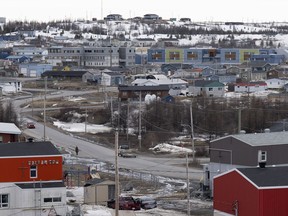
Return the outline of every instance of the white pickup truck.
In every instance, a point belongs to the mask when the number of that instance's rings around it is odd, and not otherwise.
[[[119,146],[118,155],[119,157],[128,158],[136,158],[136,153],[135,155],[131,149],[130,149],[128,145],[121,145]]]

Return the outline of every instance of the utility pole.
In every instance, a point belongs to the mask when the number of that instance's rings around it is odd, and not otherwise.
[[[239,107],[238,112],[238,134],[240,134],[241,128],[241,110]]]
[[[195,161],[195,150],[194,139],[194,135],[193,120],[192,106],[193,98],[190,105],[190,120],[191,128],[190,126],[191,130],[191,136],[192,152],[192,157],[194,163]]]
[[[31,104],[32,112],[32,118],[34,113],[33,102],[33,93],[31,94],[32,98]]]
[[[141,130],[142,124],[141,126],[142,122],[141,124],[141,117],[142,119],[141,114],[141,103],[142,99],[141,92],[140,90],[139,101],[140,99],[139,104],[139,133],[138,137],[139,141],[139,151],[141,148],[141,138],[142,140],[141,134]]]
[[[111,117],[111,125],[113,125],[113,105],[112,96],[110,99],[110,103]]]
[[[189,181],[189,164],[188,155],[188,151],[186,154],[186,166],[187,182],[187,215],[190,216],[190,188],[189,184],[190,186]]]
[[[118,100],[118,119],[115,134],[115,216],[118,216],[119,214],[119,176],[118,159],[118,152],[119,150],[118,145],[118,141],[119,137],[118,132],[120,120],[120,103]]]
[[[127,127],[126,125],[127,129],[126,130],[127,142],[129,138],[129,99],[128,97],[127,104],[127,121],[126,119],[127,123]]]
[[[112,47],[110,35],[109,34],[110,42],[110,68],[112,68],[112,63],[113,65],[112,60]]]
[[[118,161],[118,137],[119,139],[118,134],[118,128],[116,128],[115,135],[115,216],[119,216],[119,178]]]
[[[87,106],[85,109],[85,135],[87,132],[87,116],[88,118],[87,113]]]
[[[45,88],[44,101],[44,106],[43,117],[44,119],[43,118],[44,126],[44,141],[46,141],[46,99],[47,85],[47,77],[44,77],[45,84]]]

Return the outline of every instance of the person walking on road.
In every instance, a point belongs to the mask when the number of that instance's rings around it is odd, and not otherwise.
[[[79,150],[78,146],[75,147],[75,152],[78,157]]]

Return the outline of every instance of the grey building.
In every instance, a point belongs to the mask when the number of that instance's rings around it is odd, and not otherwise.
[[[120,72],[116,72],[105,69],[106,70],[103,70],[101,78],[101,85],[106,86],[116,86],[124,84],[124,74],[123,76]]]
[[[135,48],[131,47],[105,46],[107,47],[101,46],[86,46],[72,47],[55,46],[48,48],[48,57],[47,62],[55,66],[69,66],[100,67],[117,67],[120,65],[127,67],[135,65]]]
[[[117,47],[94,47],[90,46],[88,47],[83,47],[83,57],[81,62],[81,66],[96,67],[114,67],[119,66],[119,48]]]
[[[158,20],[162,18],[158,16],[160,15],[154,14],[145,14],[143,17],[144,20]]]
[[[224,84],[217,81],[203,80],[195,80],[194,84],[189,86],[189,92],[193,94],[195,96],[214,97],[223,97],[225,93],[225,86]]]
[[[119,64],[120,66],[129,67],[135,66],[135,48],[133,47],[120,47],[119,50]]]
[[[80,66],[83,56],[84,51],[83,47],[71,47],[57,46],[53,46],[48,48],[48,57],[47,62],[53,65],[54,66]]]
[[[102,75],[102,71],[100,70],[91,70],[87,71],[84,75],[83,73],[82,80],[84,82],[86,82],[94,84],[101,84]]]
[[[133,41],[133,45],[139,47],[149,47],[153,46],[158,42],[156,41],[152,38],[135,38]]]
[[[105,17],[104,18],[105,21],[118,21],[123,20],[122,15],[118,14],[110,14]]]
[[[210,142],[210,146],[209,150],[210,154],[210,163],[204,166],[205,175],[204,178],[204,185],[208,185],[213,192],[213,177],[234,168],[247,167],[257,167],[259,163],[259,159],[266,163],[266,166],[281,166],[288,165],[288,159],[287,155],[288,149],[288,132],[271,132],[271,134],[267,128],[266,133],[250,134],[241,134],[231,135],[216,139]]]
[[[41,74],[48,70],[52,70],[53,66],[50,64],[32,63],[21,63],[23,64],[19,64],[19,73],[23,75],[25,77],[41,77]]]

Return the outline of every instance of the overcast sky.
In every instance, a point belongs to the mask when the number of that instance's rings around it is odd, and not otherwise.
[[[8,0],[1,4],[0,11],[0,17],[6,17],[7,20],[34,20],[43,21],[65,19],[70,19],[74,20],[79,18],[90,19],[93,17],[100,19],[111,13],[121,14],[124,18],[128,18],[138,16],[142,16],[147,13],[156,13],[164,19],[175,18],[188,17],[195,21],[233,21],[252,22],[275,21],[277,22],[288,21],[287,11],[288,5],[288,0],[241,0],[237,1],[229,0],[202,0],[198,1],[188,0],[126,0],[58,0]]]

